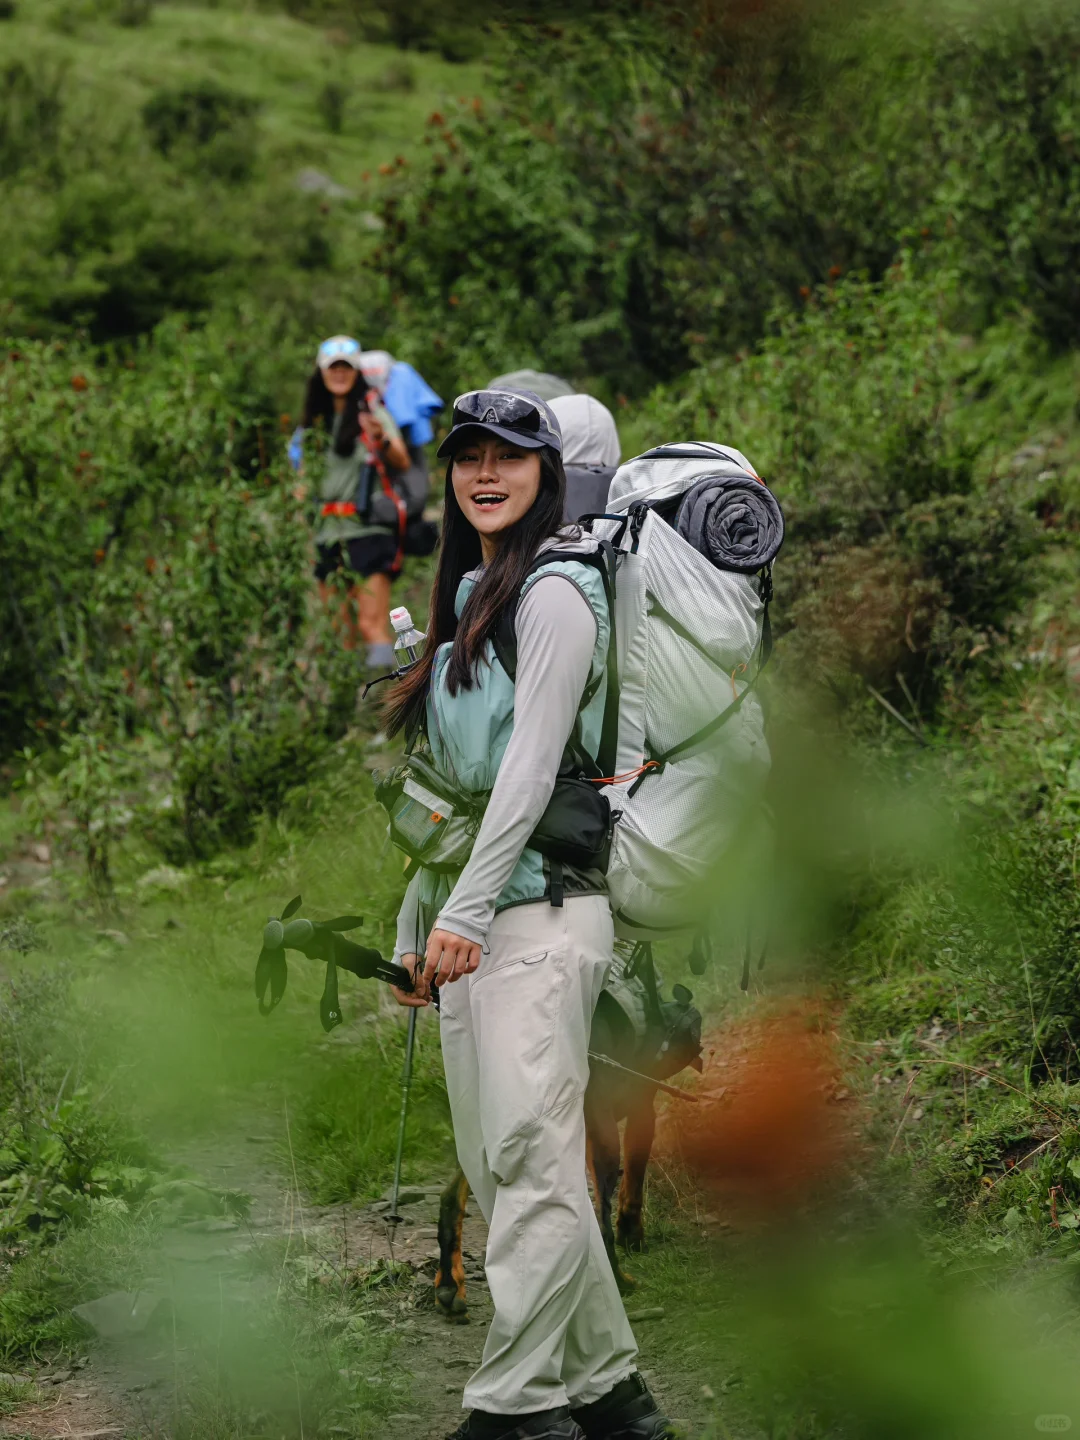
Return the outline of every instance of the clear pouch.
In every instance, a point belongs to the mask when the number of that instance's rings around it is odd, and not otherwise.
[[[471,853],[482,815],[482,808],[437,792],[417,778],[417,772],[439,778],[429,765],[415,756],[405,765],[378,779],[375,796],[388,812],[390,839],[394,845],[426,868],[438,872],[453,872],[463,868]]]
[[[402,792],[390,815],[391,824],[400,836],[420,853],[437,844],[440,836],[444,833],[454,813],[454,806],[435,795],[413,779],[409,778],[404,781]]]

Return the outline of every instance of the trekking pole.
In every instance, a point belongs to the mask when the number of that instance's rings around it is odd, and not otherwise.
[[[406,1122],[412,1075],[417,1015],[417,1008],[411,1008],[409,1013],[402,1087],[402,1091],[394,1175],[391,1196],[390,1211],[385,1218],[391,1224],[401,1223],[402,1217],[397,1213],[400,1185]]]

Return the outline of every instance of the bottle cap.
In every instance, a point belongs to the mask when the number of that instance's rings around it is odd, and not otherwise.
[[[402,606],[391,609],[389,617],[393,629],[399,634],[413,628],[412,618],[407,607]]]

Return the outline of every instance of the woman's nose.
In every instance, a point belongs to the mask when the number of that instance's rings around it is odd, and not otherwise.
[[[481,461],[478,476],[480,482],[490,481],[498,478],[494,451],[484,451],[481,455]]]

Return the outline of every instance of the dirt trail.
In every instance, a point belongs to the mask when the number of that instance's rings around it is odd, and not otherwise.
[[[482,1271],[487,1227],[471,1202],[462,1236],[470,1313],[465,1323],[450,1323],[435,1306],[433,1284],[437,1255],[436,1222],[441,1181],[404,1187],[400,1200],[401,1225],[388,1225],[386,1199],[361,1207],[299,1205],[290,1181],[278,1167],[272,1139],[249,1131],[244,1142],[221,1136],[175,1157],[216,1185],[244,1189],[254,1197],[249,1221],[193,1220],[165,1232],[148,1289],[190,1305],[219,1298],[223,1307],[257,1304],[270,1288],[266,1270],[250,1265],[253,1250],[288,1238],[293,1262],[308,1267],[314,1284],[350,1271],[371,1276],[371,1288],[358,1310],[382,1331],[392,1335],[403,1381],[380,1433],[411,1440],[442,1440],[461,1421],[461,1388],[480,1357],[492,1307]],[[185,1387],[185,1370],[198,1362],[195,1350],[165,1322],[147,1325],[145,1332],[89,1342],[77,1370],[67,1366],[38,1373],[40,1401],[0,1421],[0,1435],[49,1440],[102,1440],[169,1436]],[[699,1436],[704,1417],[699,1385],[690,1376],[664,1383],[667,1324],[648,1321],[638,1326],[643,1368],[671,1414],[683,1420],[687,1437]],[[630,1313],[648,1309],[648,1293],[632,1297]]]

